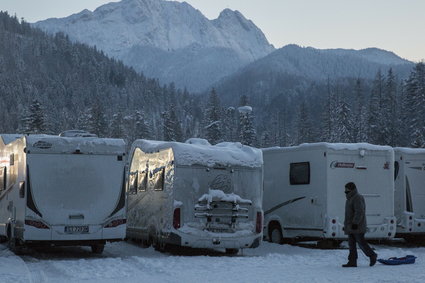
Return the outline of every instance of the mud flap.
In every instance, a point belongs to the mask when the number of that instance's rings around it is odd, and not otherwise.
[[[251,248],[255,248],[259,247],[261,239],[261,237],[257,237],[253,242],[250,247]]]

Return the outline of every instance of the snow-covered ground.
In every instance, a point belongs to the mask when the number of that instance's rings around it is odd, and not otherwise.
[[[425,282],[425,248],[419,247],[373,245],[381,258],[411,254],[418,257],[415,264],[395,266],[386,266],[378,263],[373,267],[368,266],[368,259],[360,251],[359,255],[358,268],[342,268],[341,264],[346,262],[348,249],[322,250],[295,246],[264,243],[257,249],[244,250],[242,254],[229,257],[217,252],[201,253],[195,255],[159,253],[152,248],[144,249],[133,243],[121,242],[106,245],[104,255],[92,255],[88,248],[70,247],[35,251],[23,256],[17,256],[10,252],[5,245],[0,245],[0,282],[120,282],[243,282],[404,282]]]

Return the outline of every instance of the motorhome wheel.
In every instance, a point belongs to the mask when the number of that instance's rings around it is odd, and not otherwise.
[[[141,240],[140,242],[140,246],[143,248],[149,248],[151,246],[151,242],[150,241],[145,239],[146,240]]]
[[[227,255],[234,255],[238,254],[239,250],[240,249],[235,249],[227,248],[225,251]]]
[[[104,250],[104,246],[106,245],[103,244],[94,244],[96,245],[92,245],[91,248],[92,253],[97,254],[102,254]]]
[[[270,242],[280,244],[282,244],[283,240],[283,236],[282,231],[279,225],[277,224],[272,224],[269,229],[269,238]]]

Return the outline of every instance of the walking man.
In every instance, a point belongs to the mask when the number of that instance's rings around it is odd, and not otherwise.
[[[370,259],[370,266],[376,265],[377,255],[371,248],[366,241],[364,237],[367,228],[365,210],[365,202],[363,196],[358,193],[356,186],[353,182],[350,182],[345,185],[346,202],[345,209],[344,231],[348,236],[349,250],[348,263],[341,266],[344,267],[357,267],[357,259],[358,257],[356,244],[358,244],[360,248]]]

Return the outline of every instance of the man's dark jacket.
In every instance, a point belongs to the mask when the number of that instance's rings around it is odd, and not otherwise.
[[[348,193],[346,195],[347,201],[346,199],[345,211],[344,230],[345,234],[351,234],[362,233],[362,234],[366,233],[367,224],[366,223],[365,206],[365,202],[363,196],[358,193],[356,188]]]

